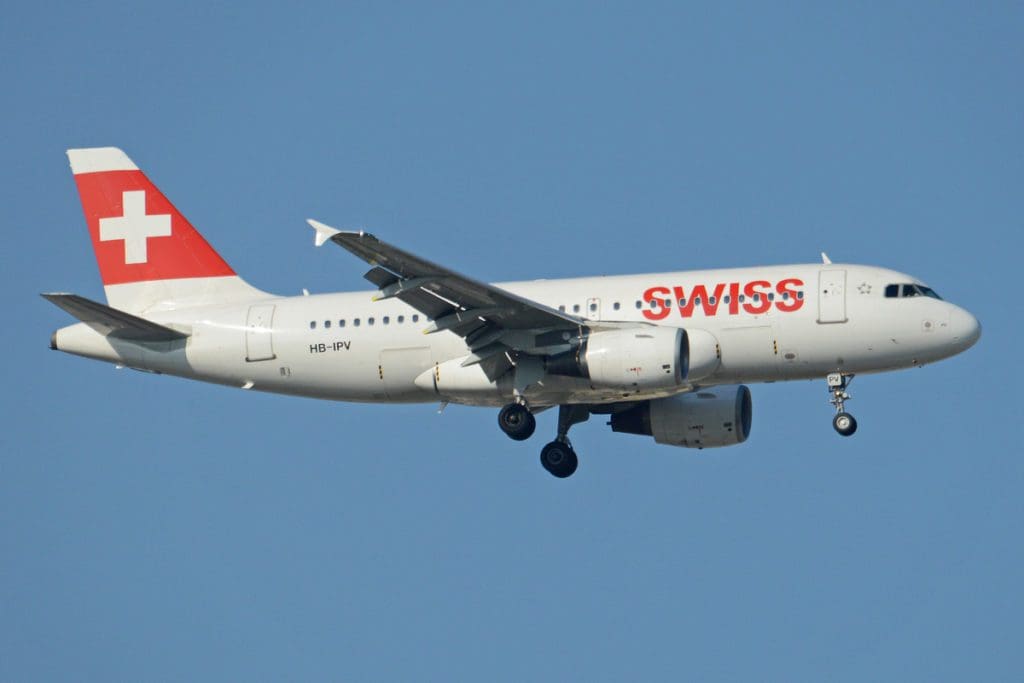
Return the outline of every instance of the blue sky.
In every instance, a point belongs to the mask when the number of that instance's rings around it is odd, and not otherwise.
[[[1018,282],[1022,224],[1024,12],[1016,3],[895,3],[855,9],[796,3],[768,5],[423,3],[157,4],[99,3],[12,6],[0,26],[7,256],[2,274],[9,321],[0,331],[8,359],[0,435],[0,680],[1016,680],[1024,670],[1021,422]],[[305,217],[361,228],[481,279],[500,280],[812,261],[825,249],[836,260],[884,265],[917,275],[982,320],[984,337],[969,353],[926,369],[858,379],[852,387],[860,431],[848,441],[833,434],[823,381],[754,386],[754,434],[743,446],[711,452],[679,450],[609,431],[598,418],[572,432],[582,465],[572,479],[559,482],[540,470],[536,452],[555,428],[549,412],[526,445],[500,434],[491,409],[361,406],[255,394],[126,371],[48,351],[49,333],[70,320],[37,294],[62,289],[100,299],[102,292],[64,149],[92,145],[122,146],[245,278],[281,294],[363,288],[364,265],[339,249],[314,250]]]

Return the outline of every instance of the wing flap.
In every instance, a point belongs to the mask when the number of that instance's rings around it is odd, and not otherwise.
[[[432,318],[437,318],[454,312],[458,309],[450,303],[438,298],[438,297],[420,289],[413,289],[401,293],[395,297]]]
[[[387,270],[379,267],[372,267],[363,277],[382,290],[388,286],[396,283],[400,281],[399,277]]]

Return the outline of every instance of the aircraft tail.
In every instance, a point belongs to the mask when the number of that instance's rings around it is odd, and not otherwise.
[[[92,241],[108,303],[115,308],[133,313],[267,297],[266,293],[247,285],[120,148],[68,149],[68,155]]]

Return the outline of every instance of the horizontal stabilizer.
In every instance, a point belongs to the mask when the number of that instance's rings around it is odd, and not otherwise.
[[[67,312],[103,335],[131,341],[150,342],[166,342],[187,338],[188,334],[181,332],[77,295],[62,293],[46,293],[41,296]]]

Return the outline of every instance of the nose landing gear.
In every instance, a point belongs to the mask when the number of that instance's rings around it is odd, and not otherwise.
[[[831,397],[829,402],[835,407],[837,413],[833,419],[833,427],[841,436],[850,436],[857,431],[857,421],[853,416],[845,411],[845,401],[851,399],[851,395],[846,391],[853,378],[853,374],[831,373],[826,378]]]
[[[855,418],[847,412],[841,412],[836,415],[833,420],[833,427],[840,435],[849,436],[853,434],[857,428],[857,423]]]

